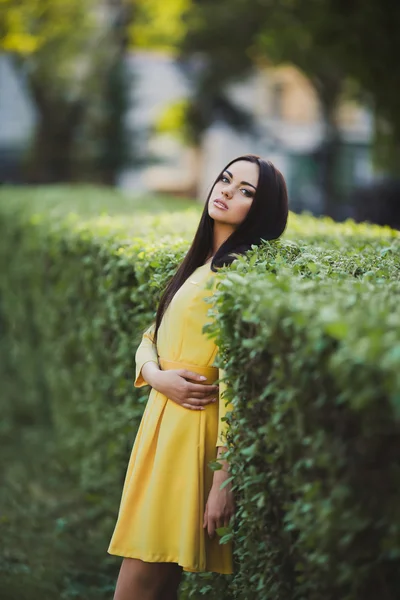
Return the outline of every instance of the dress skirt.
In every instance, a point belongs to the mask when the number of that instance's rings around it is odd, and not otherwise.
[[[216,442],[218,431],[218,402],[206,405],[204,410],[191,410],[177,404],[152,388],[135,439],[127,470],[117,522],[108,550],[110,554],[140,559],[147,562],[174,562],[182,566],[184,571],[195,572],[213,571],[224,574],[233,574],[232,555],[232,542],[219,544],[220,537],[216,534],[212,540],[203,525],[204,512],[214,473],[207,463],[215,460],[217,452]],[[218,369],[211,367],[188,366],[200,373],[207,373],[207,379],[204,383],[213,383],[218,377]]]

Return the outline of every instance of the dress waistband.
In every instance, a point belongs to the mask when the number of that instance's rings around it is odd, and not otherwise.
[[[200,383],[208,384],[212,384],[218,379],[219,375],[219,370],[217,367],[209,366],[200,366],[186,363],[178,361],[173,361],[159,357],[159,363],[162,369],[162,370],[181,369],[186,369],[207,377],[207,379]]]

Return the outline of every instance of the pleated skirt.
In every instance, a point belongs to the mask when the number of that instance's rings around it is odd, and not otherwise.
[[[220,537],[216,534],[212,540],[203,525],[205,507],[213,478],[213,472],[207,463],[216,459],[216,440],[218,424],[218,402],[206,405],[204,411],[192,410],[180,406],[152,388],[149,396],[134,443],[126,474],[116,526],[108,550],[109,554],[140,559],[147,562],[173,562],[182,566],[184,571],[195,572],[211,571],[224,574],[233,574],[232,543],[219,544]]]

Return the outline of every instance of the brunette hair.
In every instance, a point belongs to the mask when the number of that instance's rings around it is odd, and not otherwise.
[[[159,302],[156,316],[155,339],[156,344],[158,330],[163,316],[174,295],[187,279],[198,267],[202,266],[213,248],[213,234],[214,220],[208,215],[208,205],[214,186],[221,178],[225,170],[232,164],[238,161],[247,161],[259,165],[259,174],[257,188],[249,211],[245,219],[220,247],[213,257],[211,264],[211,270],[216,271],[220,267],[229,265],[236,259],[236,255],[244,254],[253,245],[260,245],[263,240],[274,240],[281,236],[286,227],[288,215],[288,197],[286,184],[283,175],[270,161],[266,161],[256,155],[245,155],[234,159],[226,165],[215,180],[207,197],[199,224],[192,243],[183,261],[169,282]]]

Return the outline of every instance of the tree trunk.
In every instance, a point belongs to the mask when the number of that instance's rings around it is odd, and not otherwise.
[[[39,118],[26,167],[26,173],[27,181],[31,183],[46,183],[67,182],[72,180],[74,175],[74,146],[77,131],[82,121],[84,110],[83,104],[78,101],[68,103],[59,98],[48,98],[45,85],[33,79],[29,82],[34,99]]]
[[[36,131],[26,169],[28,181],[32,183],[46,183],[67,182],[73,180],[74,168],[74,141],[76,128],[77,124],[67,120],[56,123],[55,124],[51,117],[42,112],[39,118],[39,122]]]
[[[398,177],[400,172],[400,126],[398,131],[380,116],[375,114],[374,124],[373,153],[373,160],[375,169],[382,173]]]
[[[336,182],[336,177],[340,146],[340,134],[332,111],[332,107],[323,107],[324,120],[324,138],[318,152],[320,180],[323,202],[323,211],[325,215],[335,218],[337,213],[338,193]]]
[[[330,74],[327,77],[324,73],[314,80],[314,83],[320,102],[324,133],[322,142],[316,152],[316,158],[318,165],[319,177],[319,181],[322,197],[322,208],[324,214],[333,218],[337,215],[338,193],[336,182],[336,177],[341,141],[340,133],[336,117],[336,113],[343,85],[343,79],[340,75]]]

